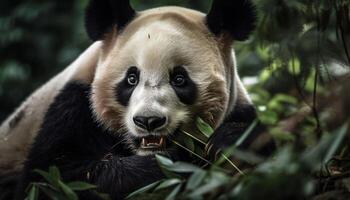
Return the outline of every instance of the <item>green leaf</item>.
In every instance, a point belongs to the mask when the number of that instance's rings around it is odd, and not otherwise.
[[[74,191],[61,181],[57,182],[59,183],[60,187],[66,196],[69,200],[78,200],[78,196],[77,195]]]
[[[293,58],[288,62],[288,70],[290,74],[299,75],[301,71],[301,65],[299,59]]]
[[[245,131],[240,138],[236,141],[235,146],[236,147],[240,146],[248,137],[252,132],[257,125],[258,124],[258,120],[255,120]]]
[[[216,189],[223,185],[227,184],[227,183],[229,179],[225,174],[217,172],[211,172],[208,180],[206,184],[203,185],[197,189],[189,195],[190,198],[194,198],[210,192],[211,192]]]
[[[189,150],[194,151],[195,149],[195,145],[193,139],[189,137],[184,137],[184,144]]]
[[[244,161],[251,164],[258,164],[262,163],[265,159],[262,157],[258,155],[253,152],[246,151],[242,151],[238,149],[233,149],[228,152],[229,151],[225,151],[224,154],[225,155],[228,157],[233,156],[237,159]]]
[[[334,155],[341,144],[348,130],[348,123],[345,123],[343,126],[334,133],[335,137],[326,155],[323,160],[323,163],[327,163],[333,156]]]
[[[208,138],[212,135],[214,131],[212,127],[201,119],[199,116],[196,121],[196,125],[199,130]]]
[[[49,169],[49,173],[53,179],[58,180],[62,179],[61,178],[59,170],[56,166],[51,166]]]
[[[159,184],[159,185],[155,190],[155,191],[165,189],[171,187],[180,183],[181,183],[181,180],[179,179],[170,179],[166,180]]]
[[[200,168],[194,165],[188,163],[182,162],[177,162],[172,165],[166,168],[170,171],[180,173],[188,173],[193,172],[199,170],[200,170]]]
[[[213,180],[208,183],[202,186],[195,190],[189,195],[190,199],[193,198],[199,197],[207,193],[211,192],[216,189],[222,185],[223,185],[222,183],[216,180]]]
[[[184,146],[192,151],[194,151],[195,147],[194,141],[193,141],[194,139],[188,135],[183,131],[180,131],[185,134],[180,134],[176,137],[176,141],[179,142],[179,143],[184,145]]]
[[[129,198],[134,197],[138,195],[149,191],[155,188],[162,180],[155,182],[151,184],[141,188],[133,192],[126,197],[126,199],[131,199]]]
[[[176,196],[179,192],[181,188],[181,185],[179,185],[173,189],[171,193],[167,196],[165,200],[173,200],[177,197]]]
[[[57,188],[59,188],[58,180],[56,178],[55,180],[53,176],[52,178],[52,175],[47,172],[46,172],[42,170],[37,169],[33,171],[39,174],[50,184],[54,187]]]
[[[233,161],[230,160],[225,154],[221,153],[221,157],[223,157],[236,171],[237,169],[237,173],[238,172],[242,175],[244,175],[243,171],[235,164],[234,165]]]
[[[278,115],[276,112],[270,110],[266,110],[262,112],[259,112],[259,118],[262,123],[266,125],[275,125],[278,121],[279,120]]]
[[[160,155],[156,155],[156,159],[158,163],[158,164],[161,168],[162,171],[166,177],[171,178],[180,178],[180,176],[176,174],[171,172],[168,168],[172,168],[171,167],[173,163],[174,162],[169,159],[165,157]]]
[[[38,185],[39,189],[45,193],[46,195],[47,196],[54,200],[65,200],[67,199],[61,192],[57,191],[45,186]]]
[[[189,177],[191,178],[189,178],[186,186],[186,190],[193,190],[195,189],[201,184],[205,177],[207,173],[205,173],[207,172],[203,170],[199,170],[195,172]]]
[[[68,187],[75,191],[81,191],[93,189],[97,188],[97,186],[87,183],[78,181],[76,182],[71,182],[67,184]]]
[[[25,199],[30,200],[37,200],[38,198],[38,192],[39,194],[38,188],[34,185],[33,185],[29,193],[28,194],[27,198]]]
[[[173,164],[173,161],[168,158],[165,157],[157,154],[155,157],[156,157],[157,162],[161,165],[165,167],[170,166]]]

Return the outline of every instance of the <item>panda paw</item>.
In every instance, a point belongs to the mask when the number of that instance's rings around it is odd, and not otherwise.
[[[205,148],[206,155],[208,159],[213,161],[218,159],[220,157],[220,153],[224,150],[229,147],[232,147],[239,138],[244,132],[246,128],[245,126],[238,126],[235,124],[231,123],[227,123],[222,125],[217,129],[215,131],[211,137],[210,137],[208,142]]]

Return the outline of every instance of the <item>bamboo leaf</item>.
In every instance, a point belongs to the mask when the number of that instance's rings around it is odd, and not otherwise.
[[[196,125],[199,130],[208,138],[214,133],[214,131],[212,127],[201,119],[201,118],[198,117],[196,121]]]
[[[49,187],[38,185],[38,186],[40,190],[40,191],[44,192],[47,197],[49,197],[54,200],[65,200],[67,199],[60,191],[54,190]]]
[[[75,191],[82,191],[92,189],[98,188],[96,186],[88,183],[78,181],[76,182],[71,182],[67,184],[68,187]]]
[[[189,178],[186,186],[186,190],[193,190],[195,189],[201,184],[205,177],[207,173],[205,173],[207,172],[203,170],[199,170],[195,172],[189,177],[191,178]]]
[[[126,199],[129,199],[138,195],[149,191],[155,188],[162,180],[155,182],[139,189],[133,192],[126,197]]]
[[[169,179],[167,180],[166,180],[161,183],[156,187],[155,191],[156,191],[168,188],[178,184],[182,182],[181,181],[180,179]]]
[[[49,169],[49,173],[53,179],[58,180],[62,179],[61,178],[61,176],[58,168],[54,166],[51,166]]]
[[[170,166],[173,164],[174,164],[173,161],[168,158],[165,157],[160,155],[156,155],[156,159],[160,165],[161,165],[165,167]]]
[[[240,146],[252,132],[257,125],[258,124],[258,120],[255,120],[245,131],[240,138],[236,141],[235,146],[236,147]]]
[[[174,163],[169,159],[165,157],[160,155],[156,155],[156,159],[158,163],[159,167],[160,166],[162,171],[166,177],[171,178],[180,178],[182,177],[174,173],[169,170]]]
[[[38,199],[38,195],[39,193],[38,188],[34,185],[33,185],[29,193],[28,194],[27,198],[25,199],[30,200],[36,200]]]
[[[167,196],[165,200],[174,200],[175,199],[177,194],[180,192],[181,186],[182,185],[179,185],[173,189],[171,193]]]
[[[214,190],[219,188],[219,187],[224,185],[227,184],[228,180],[227,176],[223,175],[225,174],[211,172],[210,176],[207,182],[207,183],[196,189],[188,196],[191,198],[195,198],[203,195],[213,191]]]
[[[185,137],[184,138],[184,144],[189,150],[194,151],[195,149],[195,145],[192,139],[193,138]]]
[[[182,162],[175,162],[175,163],[167,168],[168,170],[179,173],[187,173],[194,172],[198,170],[200,170],[200,168],[194,165],[188,163]]]
[[[78,196],[77,195],[74,191],[61,181],[58,181],[59,184],[61,189],[62,189],[63,192],[69,200],[78,200]]]
[[[55,180],[53,176],[52,178],[52,175],[47,172],[46,172],[42,170],[37,169],[33,171],[41,175],[48,183],[57,188],[59,188],[58,180],[56,178]]]

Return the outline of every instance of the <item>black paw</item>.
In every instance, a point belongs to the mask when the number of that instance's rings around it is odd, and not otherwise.
[[[210,160],[216,160],[220,157],[220,153],[227,148],[230,147],[234,146],[237,141],[242,135],[245,131],[246,129],[249,125],[244,124],[230,123],[225,123],[220,126],[220,127],[216,129],[212,136],[210,137],[208,142],[205,148],[207,158]]]

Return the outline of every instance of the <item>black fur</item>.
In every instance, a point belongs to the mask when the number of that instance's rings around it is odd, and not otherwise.
[[[18,188],[18,195],[16,199],[24,199],[24,190],[30,182],[43,180],[36,174],[32,172],[35,169],[47,170],[49,166],[57,166],[61,171],[63,179],[66,182],[79,180],[89,182],[98,186],[98,191],[104,193],[110,194],[113,199],[120,199],[126,194],[140,187],[158,180],[163,177],[154,157],[144,157],[133,155],[131,153],[121,141],[123,140],[122,135],[118,135],[110,133],[101,128],[93,119],[89,101],[90,86],[75,83],[71,83],[66,86],[56,98],[54,102],[50,107],[46,115],[40,131],[29,153]],[[92,192],[84,192],[79,194],[80,199],[98,199]]]
[[[253,105],[236,105],[234,110],[215,131],[208,141],[207,147],[211,147],[207,153],[210,159],[215,160],[219,152],[228,147],[231,147],[242,135],[245,131],[254,121],[257,118],[256,111]],[[253,131],[254,133],[249,135],[249,137],[238,147],[243,149],[247,149],[249,145],[254,139],[258,133],[257,131]]]
[[[249,37],[250,33],[254,30],[256,21],[256,9],[251,0],[214,0],[212,7],[206,19],[209,29],[216,35],[226,32],[230,33],[235,40],[243,41]]]
[[[21,173],[17,172],[10,172],[12,173],[8,173],[0,175],[0,200],[6,200],[13,199],[13,197],[15,193],[16,183],[17,185],[19,174]]]
[[[223,123],[217,128],[213,134],[209,139],[207,146],[207,154],[209,159],[213,160],[217,159],[218,153],[225,149],[225,148],[232,147],[236,142],[242,135],[253,123],[257,119],[257,115],[255,107],[251,104],[239,104],[235,106],[234,111],[230,115],[226,117]],[[265,134],[265,128],[259,121],[249,134],[247,138],[238,146],[238,148],[246,151],[250,151],[249,147],[256,139],[260,134]],[[271,140],[255,152],[263,156],[268,156],[272,154],[276,147],[273,141]]]
[[[254,105],[250,104],[238,104],[240,105],[236,105],[233,112],[228,116],[226,118],[224,121],[224,122],[229,123],[233,122],[238,123],[249,124],[253,122],[257,117],[256,109],[255,109]]]
[[[133,86],[128,83],[128,75],[132,73],[136,75],[139,80],[140,71],[135,67],[130,67],[132,68],[129,68],[123,80],[119,83],[118,84],[115,90],[116,94],[117,101],[122,105],[127,106],[129,102],[129,100],[133,92],[137,85]]]
[[[185,68],[181,66],[178,66],[177,68],[176,66],[170,74],[170,79],[173,80],[172,79],[176,77],[176,75],[183,75],[185,79],[185,83],[184,85],[180,87],[176,86],[170,81],[170,83],[172,87],[175,91],[181,102],[182,102],[185,104],[189,105],[193,104],[196,100],[197,92],[197,86],[189,76]]]
[[[129,0],[91,0],[87,7],[85,17],[85,24],[87,32],[90,38],[94,41],[101,40],[107,32],[113,28],[118,28],[118,32],[129,22],[130,22],[135,15],[135,12],[130,5]]]

